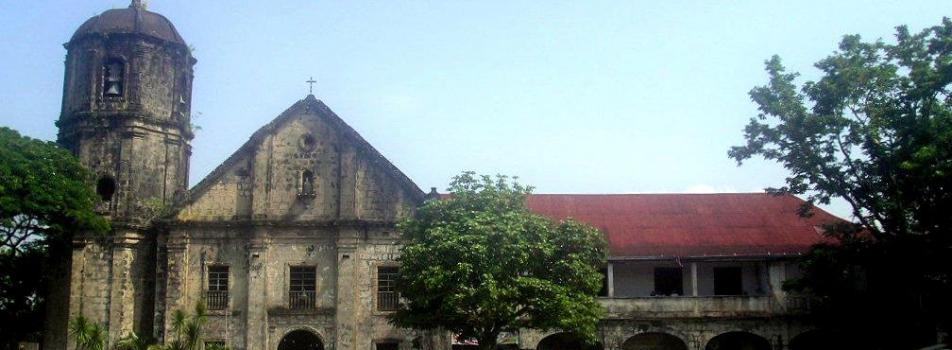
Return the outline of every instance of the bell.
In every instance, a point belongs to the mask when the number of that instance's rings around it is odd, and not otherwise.
[[[113,84],[108,84],[108,87],[106,92],[105,93],[106,95],[117,96],[121,94],[121,93],[119,89],[119,84]]]

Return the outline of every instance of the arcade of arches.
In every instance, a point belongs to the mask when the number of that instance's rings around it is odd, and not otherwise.
[[[762,329],[754,330],[758,333],[730,330],[712,333],[708,330],[699,332],[692,331],[688,332],[650,328],[602,329],[608,333],[601,333],[600,337],[609,343],[589,345],[570,333],[558,333],[542,336],[534,350],[703,350],[817,350],[841,348],[842,341],[837,341],[835,335],[818,331],[795,332],[793,334]],[[526,343],[522,347],[531,348],[533,343]],[[613,341],[608,338],[617,339]]]

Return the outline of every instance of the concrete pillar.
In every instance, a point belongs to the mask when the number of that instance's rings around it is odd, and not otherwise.
[[[698,267],[696,262],[691,262],[690,265],[691,276],[692,296],[698,296]]]
[[[609,262],[608,261],[607,268],[607,296],[610,297],[614,297],[614,288],[613,267],[613,263]]]

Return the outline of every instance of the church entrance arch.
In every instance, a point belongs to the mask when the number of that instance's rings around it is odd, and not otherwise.
[[[633,336],[624,342],[623,346],[623,350],[688,350],[687,345],[679,338],[670,334],[658,332],[649,332],[647,333],[643,333]]]
[[[768,340],[760,336],[747,332],[736,331],[738,332],[730,332],[718,335],[710,340],[704,350],[772,350]]]
[[[587,344],[574,334],[562,332],[550,335],[542,339],[536,348],[536,350],[603,350],[602,345],[598,343],[594,344]]]
[[[323,345],[319,337],[311,331],[305,330],[295,330],[285,335],[280,342],[277,350],[323,350]]]

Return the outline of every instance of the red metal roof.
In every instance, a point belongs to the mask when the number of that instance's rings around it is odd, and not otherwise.
[[[777,255],[793,255],[805,252],[810,246],[824,240],[820,226],[842,220],[818,208],[814,209],[814,216],[807,218],[800,217],[796,211],[805,201],[791,195],[778,196],[764,193],[731,193],[727,194],[613,194],[597,195],[575,194],[534,194],[529,196],[527,205],[532,211],[558,220],[572,218],[597,227],[606,234],[611,258],[636,257],[770,256]]]

